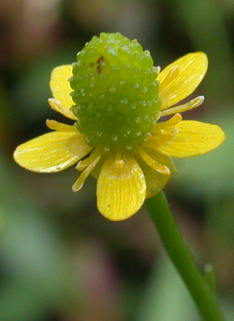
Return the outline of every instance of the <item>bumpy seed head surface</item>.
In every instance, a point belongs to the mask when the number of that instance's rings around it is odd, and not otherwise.
[[[70,79],[70,83],[73,90],[71,94],[75,105],[71,108],[78,119],[76,126],[78,131],[86,135],[88,144],[94,147],[102,146],[107,150],[120,146],[130,151],[135,143],[141,144],[146,140],[146,135],[157,121],[157,113],[160,108],[160,101],[158,92],[157,71],[153,64],[152,57],[148,51],[143,51],[142,46],[135,40],[131,41],[127,38],[118,33],[101,33],[99,37],[93,37],[91,41],[85,45],[84,49],[77,54],[77,61],[73,65],[73,75]]]

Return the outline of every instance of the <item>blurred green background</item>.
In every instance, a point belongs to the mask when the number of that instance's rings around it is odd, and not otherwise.
[[[1,67],[0,90],[0,175],[1,179],[0,200],[0,321],[174,321],[200,321],[199,315],[184,286],[165,254],[157,234],[144,208],[130,219],[122,222],[110,222],[103,218],[96,209],[95,181],[91,176],[78,194],[71,191],[71,187],[77,177],[74,167],[61,173],[40,175],[26,171],[13,162],[12,154],[16,146],[35,136],[46,132],[45,118],[64,120],[48,107],[47,99],[51,96],[48,85],[51,69],[60,64],[68,64],[74,61],[76,54],[92,36],[103,32],[120,32],[131,39],[137,38],[144,48],[150,50],[156,65],[163,67],[186,53],[199,50],[206,52],[209,58],[209,72],[194,96],[204,94],[206,99],[202,107],[184,114],[185,119],[198,119],[220,125],[228,135],[222,147],[208,155],[177,161],[178,173],[172,178],[165,191],[182,232],[201,270],[207,262],[213,263],[216,271],[219,300],[228,320],[234,320],[234,163],[234,110],[234,0],[228,0],[69,0],[0,0],[0,22],[1,42],[0,59]]]

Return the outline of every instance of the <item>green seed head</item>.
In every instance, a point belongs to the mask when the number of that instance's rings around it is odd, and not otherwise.
[[[157,119],[157,113],[160,108],[160,101],[158,92],[157,71],[153,64],[152,57],[148,51],[143,51],[142,46],[135,40],[131,41],[127,38],[118,33],[101,33],[99,37],[93,37],[91,41],[85,45],[84,49],[77,54],[77,61],[73,65],[73,75],[70,79],[70,83],[73,90],[71,94],[75,104],[72,108],[73,112],[78,119],[76,126],[78,131],[86,135],[88,144],[93,147],[103,146],[105,150],[109,150],[118,146],[131,150],[135,143],[142,144],[146,139],[146,134],[151,130]]]

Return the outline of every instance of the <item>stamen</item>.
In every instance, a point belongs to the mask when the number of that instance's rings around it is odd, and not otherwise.
[[[82,187],[86,179],[90,174],[93,170],[99,161],[101,157],[101,155],[99,155],[99,156],[95,158],[93,162],[90,163],[88,167],[87,166],[80,175],[78,179],[76,181],[72,187],[72,189],[74,192],[78,192]]]
[[[180,72],[180,69],[178,65],[177,65],[173,67],[168,73],[162,82],[161,81],[160,88],[160,92],[162,92],[168,84],[178,76]]]
[[[91,154],[90,156],[83,160],[80,160],[77,165],[76,168],[77,170],[82,171],[86,168],[99,156],[101,156],[101,152],[100,149],[95,149]]]
[[[159,72],[160,74],[161,68],[160,66],[156,66],[156,70],[158,76]]]
[[[49,129],[63,132],[76,132],[76,131],[73,125],[69,125],[58,122],[54,120],[51,120],[47,119],[46,122],[46,124]]]
[[[168,120],[164,122],[158,123],[151,132],[151,135],[148,137],[150,138],[156,135],[156,136],[161,133],[161,134],[165,134],[165,129],[168,127],[174,126],[179,123],[182,119],[182,118],[181,114],[178,113],[176,114]]]
[[[174,107],[167,109],[161,111],[161,116],[169,115],[180,112],[179,113],[189,110],[193,109],[199,106],[203,103],[204,99],[204,96],[199,96],[185,104]]]
[[[146,164],[161,174],[165,175],[169,175],[170,173],[170,171],[168,167],[163,165],[159,163],[148,155],[143,148],[138,145],[137,150],[138,148],[138,152],[141,157],[145,162]]]
[[[124,159],[123,161],[121,152],[117,151],[115,156],[115,160],[114,163],[116,167],[116,168],[121,169],[124,167]]]
[[[176,114],[168,120],[164,122],[158,123],[150,133],[148,133],[148,139],[145,144],[145,146],[157,151],[158,151],[159,147],[166,145],[167,145],[176,138],[178,131],[179,133],[179,129],[176,125],[182,120],[182,118],[181,114]]]

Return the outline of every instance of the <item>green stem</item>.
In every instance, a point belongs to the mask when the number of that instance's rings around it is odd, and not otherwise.
[[[186,245],[183,240],[182,236],[174,219],[164,195],[162,191],[154,197],[146,200],[146,205],[167,252],[186,285],[188,289],[199,309],[201,314],[206,321],[225,321],[223,316],[217,305],[214,294],[211,291],[206,281],[199,272],[193,259]]]

